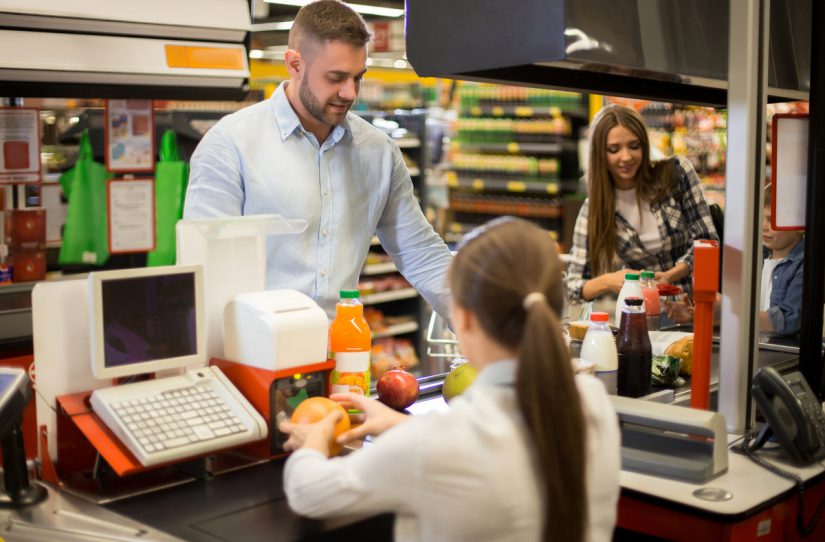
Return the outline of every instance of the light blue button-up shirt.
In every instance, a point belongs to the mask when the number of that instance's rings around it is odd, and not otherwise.
[[[413,186],[399,149],[391,138],[351,112],[320,145],[313,134],[304,130],[285,93],[286,82],[281,84],[271,98],[225,117],[207,132],[192,156],[184,213],[186,219],[274,213],[289,219],[305,218],[309,228],[299,235],[272,236],[267,243],[267,288],[294,288],[313,298],[332,318],[340,289],[355,289],[374,233],[401,273],[444,318],[449,315],[449,293],[445,274],[451,259],[449,249],[427,221],[413,195]]]

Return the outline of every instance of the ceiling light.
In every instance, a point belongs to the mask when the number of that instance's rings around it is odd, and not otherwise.
[[[294,22],[295,21],[281,21],[283,22],[260,23],[250,25],[253,32],[276,31],[285,31],[290,30]]]
[[[258,49],[254,49],[249,51],[249,58],[252,59],[262,59],[264,56],[264,52]]]
[[[375,15],[387,17],[400,17],[404,15],[405,11],[401,9],[351,3],[345,2],[347,5],[355,11],[362,14]],[[312,0],[265,0],[267,3],[302,7]]]

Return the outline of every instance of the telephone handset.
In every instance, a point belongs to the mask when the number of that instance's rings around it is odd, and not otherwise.
[[[761,447],[769,437],[771,433],[775,433],[781,446],[796,464],[805,464],[825,458],[825,416],[821,405],[801,373],[797,371],[783,375],[770,367],[765,367],[756,374],[753,380],[752,392],[761,411],[767,419],[768,423],[759,436],[752,450]]]

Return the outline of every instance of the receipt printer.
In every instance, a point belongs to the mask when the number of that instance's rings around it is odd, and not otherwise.
[[[224,310],[224,351],[226,360],[272,371],[276,371],[326,361],[327,355],[328,320],[325,312],[309,297],[295,290],[281,289],[239,294],[231,298]]]

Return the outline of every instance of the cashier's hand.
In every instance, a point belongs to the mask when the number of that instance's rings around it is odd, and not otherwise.
[[[681,301],[669,301],[665,302],[665,311],[669,319],[676,323],[690,323],[693,321],[694,309],[687,294],[683,294]]]
[[[345,408],[360,410],[363,414],[350,416],[353,424],[360,424],[338,436],[337,441],[341,445],[361,439],[369,435],[374,436],[382,433],[393,426],[408,420],[409,416],[392,409],[377,400],[361,395],[349,393],[333,394],[329,398],[338,402]]]
[[[330,456],[329,444],[332,438],[335,424],[340,420],[343,415],[339,410],[335,412],[331,412],[319,421],[311,424],[295,424],[287,421],[281,422],[278,426],[279,430],[289,435],[288,439],[284,445],[284,450],[288,451],[292,451],[303,448],[307,448],[319,451],[328,457]]]

